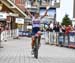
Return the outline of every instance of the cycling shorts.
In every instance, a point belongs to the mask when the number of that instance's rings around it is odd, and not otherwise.
[[[32,35],[35,35],[39,30],[40,32],[40,28],[38,27],[33,27],[32,30]]]

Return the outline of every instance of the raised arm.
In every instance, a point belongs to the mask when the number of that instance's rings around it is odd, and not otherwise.
[[[44,18],[47,14],[47,12],[50,7],[50,6],[47,5],[46,7],[46,11],[45,14],[40,18]]]
[[[25,8],[25,10],[28,14],[31,18],[33,16],[27,8]]]
[[[48,9],[47,8],[45,14],[40,18],[44,18],[47,14]]]

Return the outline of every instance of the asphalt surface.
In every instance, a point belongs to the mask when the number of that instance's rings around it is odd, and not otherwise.
[[[6,42],[2,42],[1,44],[3,47],[4,48],[0,48],[0,63],[75,63],[75,49],[71,49],[63,47],[58,47],[54,45],[47,45],[45,44],[45,40],[43,40],[45,39],[41,40],[41,45],[39,51],[39,55],[38,59],[35,59],[33,55],[31,55],[31,38],[24,37],[20,37],[20,39],[18,39],[10,40]]]

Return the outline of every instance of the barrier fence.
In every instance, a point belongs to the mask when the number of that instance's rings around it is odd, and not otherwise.
[[[62,46],[75,48],[75,32],[74,31],[72,32],[68,32],[70,33],[66,34],[62,32],[44,32],[44,34],[45,42],[51,44],[51,45],[55,45]]]
[[[1,33],[1,38],[0,36],[1,40],[2,41],[6,41],[10,39],[14,39],[19,37],[19,33],[18,29],[15,29],[11,30],[6,30],[2,32]]]
[[[67,34],[66,34],[62,32],[49,32],[45,31],[47,32],[43,32],[43,36],[42,36],[45,40],[45,42],[51,44],[51,45],[55,45],[62,46],[75,48],[75,31],[70,32]],[[25,32],[21,32],[23,33],[19,32],[19,30],[18,29],[15,29],[11,30],[6,30],[2,32],[1,31],[0,40],[0,44],[1,46],[1,41],[6,41],[14,38],[14,39],[19,37],[19,35],[23,35],[27,36],[25,35],[29,36],[27,35],[31,36],[31,33]]]
[[[24,37],[22,36],[27,37],[31,37],[32,35],[32,33],[28,31],[19,31],[19,36],[20,36]]]
[[[69,47],[74,47],[75,49],[75,32],[70,32],[69,35]]]

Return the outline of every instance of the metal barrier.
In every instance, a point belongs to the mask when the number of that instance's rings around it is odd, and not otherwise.
[[[65,38],[64,46],[67,47],[68,47],[69,43],[69,34],[65,34],[64,38]]]
[[[58,45],[58,32],[45,32],[45,42],[49,44],[53,45],[55,45],[53,44]]]
[[[49,32],[48,31],[46,32],[45,30],[44,35],[46,44],[49,44],[50,40],[49,38],[50,38]]]
[[[66,34],[62,32],[45,32],[45,42],[51,44],[52,45],[56,45],[60,46],[69,47],[75,48],[75,32],[71,32],[68,34]]]
[[[58,36],[58,45],[63,46],[64,46],[65,40],[65,34],[62,32],[60,32]]]
[[[15,29],[11,30],[6,30],[1,33],[1,41],[6,41],[10,39],[18,38],[19,37],[19,33],[18,29]]]
[[[0,32],[0,48],[4,48],[3,47],[1,44],[1,30]]]
[[[70,32],[69,35],[69,47],[74,48],[75,48],[75,30],[74,32]]]
[[[53,32],[49,32],[49,36],[50,40],[49,38],[49,42],[52,46],[54,43],[54,33]]]
[[[19,36],[21,36],[24,37],[22,36],[27,37],[31,37],[32,33],[28,31],[19,31]]]

